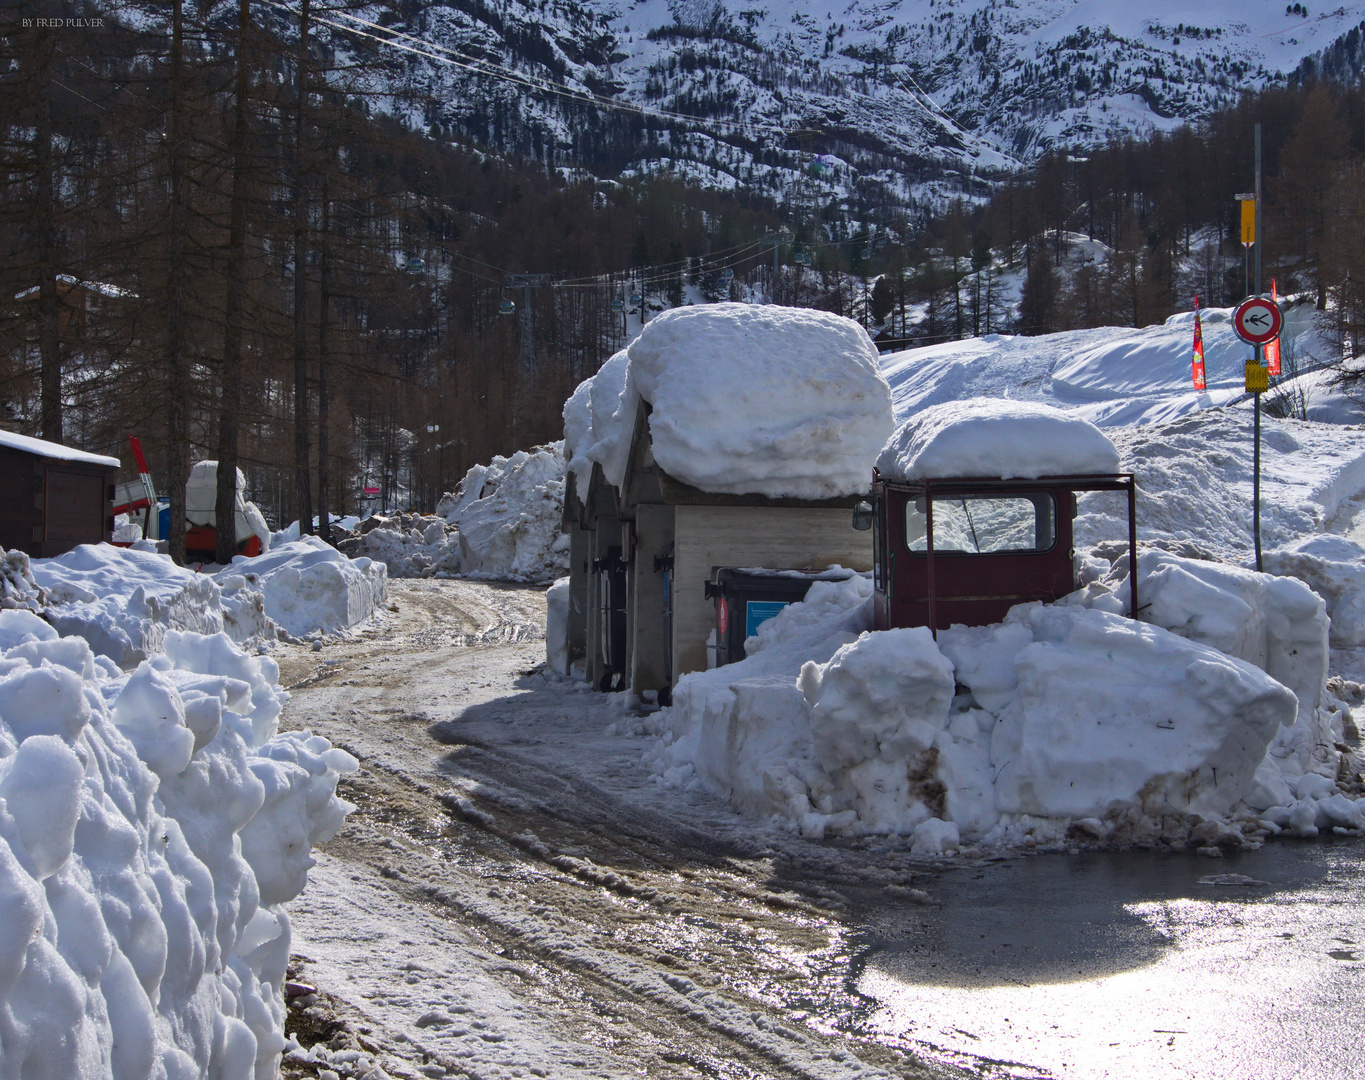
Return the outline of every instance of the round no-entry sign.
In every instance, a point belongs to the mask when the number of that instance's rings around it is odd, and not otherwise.
[[[1236,332],[1244,341],[1254,345],[1264,345],[1278,337],[1282,327],[1282,316],[1276,303],[1267,299],[1256,297],[1244,301],[1236,310],[1233,317],[1233,325]]]

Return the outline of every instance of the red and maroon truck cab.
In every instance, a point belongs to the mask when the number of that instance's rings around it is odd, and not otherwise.
[[[1136,550],[1134,477],[1129,473],[1046,476],[1034,479],[952,478],[892,482],[875,471],[871,505],[855,510],[855,527],[874,527],[875,629],[928,626],[935,631],[957,624],[976,626],[1000,622],[1012,606],[1031,601],[1054,601],[1076,589],[1073,526],[1078,492],[1100,491],[1127,493],[1129,566],[1135,565]],[[1137,610],[1136,575],[1130,575],[1129,615]]]

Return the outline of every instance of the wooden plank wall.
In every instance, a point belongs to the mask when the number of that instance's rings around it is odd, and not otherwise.
[[[834,564],[866,572],[873,568],[872,532],[853,530],[851,509],[815,509],[701,506],[681,505],[676,507],[673,680],[685,673],[707,668],[706,638],[714,623],[714,602],[704,598],[704,587],[713,566],[763,567],[781,569],[823,569]]]

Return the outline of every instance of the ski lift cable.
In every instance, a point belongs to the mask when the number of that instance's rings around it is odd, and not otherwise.
[[[761,122],[718,120],[646,107],[555,84],[408,34],[397,31],[344,12],[335,12],[341,17],[390,36],[386,37],[318,15],[312,15],[313,21],[347,33],[477,74],[489,76],[535,91],[582,104],[668,121],[690,124],[716,135],[713,125],[725,125],[742,132],[750,129],[780,131],[778,126]],[[270,6],[298,15],[295,9],[277,0],[263,0]]]
[[[351,13],[342,11],[335,14],[354,23],[388,34],[394,39],[401,39],[422,47],[444,53],[475,66],[484,73],[503,78],[553,94],[602,107],[695,124],[704,127],[717,123],[744,130],[746,122],[718,120],[666,110],[652,109],[585,91],[566,88],[538,77],[522,73],[498,63],[464,53],[450,47],[436,44],[419,37],[361,18]],[[780,132],[779,126],[757,121],[746,126]]]
[[[629,282],[648,284],[666,280],[680,269],[688,267],[692,260],[685,259],[674,262],[649,266],[637,271],[626,271],[626,278]],[[722,249],[723,260],[715,262],[715,255],[702,258],[707,271],[722,269],[742,261],[746,255],[756,249],[768,246],[767,241],[757,241],[730,249]],[[621,271],[614,275],[598,275],[590,278],[566,279],[555,283],[556,287],[569,288],[593,288],[612,287],[621,283]]]

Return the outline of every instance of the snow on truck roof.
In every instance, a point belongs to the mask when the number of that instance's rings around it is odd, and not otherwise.
[[[0,445],[50,459],[117,468],[121,465],[118,458],[94,454],[53,442],[6,431],[0,431]]]
[[[609,481],[619,487],[624,479],[625,454],[639,401],[652,405],[649,427],[653,457],[670,476],[707,492],[812,499],[832,498],[867,491],[872,463],[893,427],[891,396],[875,347],[859,323],[832,313],[767,305],[724,303],[672,309],[651,320],[626,350],[624,385],[609,424],[599,424],[598,378],[612,390],[620,381],[619,354],[603,368],[589,393],[576,393],[566,408],[566,452],[601,463]],[[596,441],[582,448],[586,428]]]
[[[1119,469],[1119,454],[1114,445],[1092,422],[1042,403],[986,398],[974,398],[928,407],[903,423],[882,450],[876,465],[883,478],[894,481],[963,477],[1033,478],[1079,474],[1113,474]]]

